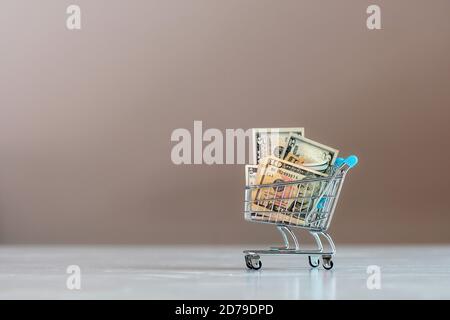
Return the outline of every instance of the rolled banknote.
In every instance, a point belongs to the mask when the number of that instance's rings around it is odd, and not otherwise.
[[[259,164],[260,160],[268,156],[274,156],[280,158],[284,155],[284,150],[286,147],[289,138],[291,134],[295,134],[300,136],[304,136],[304,128],[299,127],[297,128],[258,128],[252,129],[251,133],[250,144],[250,158],[251,164]]]
[[[295,163],[296,159],[303,159],[302,167],[303,166],[316,171],[325,172],[329,166],[333,165],[339,152],[338,150],[319,143],[315,141],[308,139],[301,135],[293,133],[289,138],[281,158],[287,161],[293,162]]]
[[[272,156],[263,159],[258,167],[256,182],[257,188],[252,191],[252,204],[251,209],[255,211],[273,211],[278,212],[289,211],[292,204],[307,193],[317,182],[305,184],[300,181],[306,177],[326,177],[327,175],[323,173],[317,172],[308,168],[288,162]],[[291,182],[294,181],[299,181],[299,183],[285,185],[284,184],[264,187],[263,185],[267,185],[278,184],[284,182]]]

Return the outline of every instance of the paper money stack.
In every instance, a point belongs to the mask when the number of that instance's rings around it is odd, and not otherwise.
[[[251,198],[250,209],[252,213],[252,219],[269,222],[285,223],[295,225],[304,225],[305,215],[314,204],[314,197],[322,192],[325,182],[302,183],[301,180],[309,178],[327,177],[332,166],[337,158],[338,150],[316,142],[305,137],[304,128],[265,128],[263,129],[252,129],[250,148],[251,164],[245,166],[246,184],[250,186],[256,186],[251,192]]]

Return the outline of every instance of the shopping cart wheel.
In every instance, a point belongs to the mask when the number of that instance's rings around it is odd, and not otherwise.
[[[250,256],[246,255],[245,257],[245,261],[246,265],[249,269],[253,269],[252,262],[251,264]]]
[[[246,255],[245,258],[246,266],[250,269],[258,270],[261,269],[262,265],[262,263],[260,260],[260,256],[256,255]]]
[[[320,265],[320,261],[318,257],[316,257],[308,256],[308,260],[309,264],[312,268],[316,268]]]
[[[256,263],[253,263],[253,268],[254,270],[258,270],[261,269],[262,265],[262,263],[259,259]]]
[[[329,270],[333,268],[333,264],[334,266],[332,259],[331,261],[331,257],[324,257],[322,258],[323,260],[323,268],[327,270]]]

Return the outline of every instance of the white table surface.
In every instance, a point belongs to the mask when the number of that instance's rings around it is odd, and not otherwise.
[[[263,268],[258,271],[248,270],[244,265],[242,249],[250,247],[210,246],[0,246],[0,299],[405,299],[450,298],[450,246],[338,246],[338,254],[334,258],[335,266],[332,271],[310,268],[304,256],[275,257],[262,256]],[[78,265],[81,269],[81,290],[69,290],[66,286],[68,275],[65,271],[69,265]],[[381,269],[381,290],[368,290],[366,283],[368,277],[367,270],[368,265],[378,265]]]

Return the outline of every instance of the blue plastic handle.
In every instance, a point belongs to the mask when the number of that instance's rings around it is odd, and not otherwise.
[[[335,162],[335,165],[338,167],[345,163],[349,168],[352,168],[357,165],[358,161],[358,157],[354,155],[351,155],[345,159],[343,158],[337,158]]]
[[[340,167],[343,163],[344,165],[345,159],[340,157],[335,160],[335,164],[333,164],[337,167]]]
[[[352,155],[350,156],[345,159],[345,163],[350,167],[348,168],[352,168],[357,165],[358,161],[358,157],[356,155]]]

